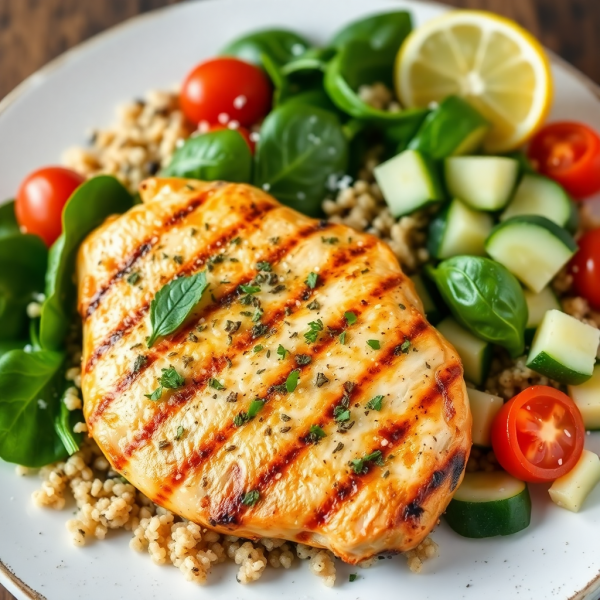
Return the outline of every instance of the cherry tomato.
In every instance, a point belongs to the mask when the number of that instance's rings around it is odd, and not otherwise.
[[[528,388],[503,405],[492,425],[492,443],[495,454],[500,464],[508,473],[521,480],[536,483],[552,481],[569,472],[579,460],[583,449],[585,430],[581,415],[575,404],[566,394],[552,387],[539,385]]]
[[[248,145],[253,155],[255,151],[256,142],[252,140],[250,132],[246,128],[241,126],[237,127],[229,127],[225,125],[219,125],[212,125],[209,127],[207,132],[217,131],[227,129],[233,129],[239,132],[242,136]]]
[[[577,294],[584,297],[594,309],[600,310],[600,228],[588,232],[581,237],[578,241],[579,249],[570,263],[570,271],[573,277],[573,284]]]
[[[62,209],[75,189],[86,180],[83,176],[69,169],[61,167],[46,167],[33,172],[26,177],[21,184],[18,191],[15,206],[15,212],[18,223],[23,231],[40,236],[48,247],[61,235],[62,228]]]
[[[575,122],[558,122],[546,126],[535,135],[530,144],[528,152],[529,157],[536,169],[543,174],[553,179],[563,186],[571,195],[578,199],[582,199],[595,194],[600,191],[600,136],[588,126]]]
[[[209,60],[198,65],[187,75],[183,83],[180,99],[181,107],[186,117],[193,123],[197,125],[204,121],[210,124],[226,124],[230,121],[237,121],[241,126],[249,127],[264,117],[270,109],[272,93],[271,84],[264,72],[255,66],[235,58],[223,57]]]

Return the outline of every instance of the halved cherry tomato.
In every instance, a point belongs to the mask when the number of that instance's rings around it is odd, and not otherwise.
[[[600,191],[600,136],[588,126],[575,122],[557,122],[544,127],[535,135],[530,144],[528,154],[536,170],[558,182],[576,199],[582,199],[595,194]]]
[[[500,464],[508,473],[521,480],[536,483],[552,481],[569,472],[576,464],[582,454],[585,432],[583,421],[580,412],[574,403],[566,394],[552,387],[539,385],[528,388],[503,405],[492,425],[492,443],[495,454]]]
[[[256,123],[267,114],[271,106],[272,92],[271,84],[265,73],[257,67],[235,58],[223,57],[209,60],[198,65],[188,74],[183,82],[180,99],[181,107],[186,117],[193,123],[197,125],[204,121],[210,124],[226,124],[230,121],[237,121],[240,125],[248,127]]]
[[[227,129],[232,129],[238,131],[244,139],[248,145],[253,155],[255,151],[256,142],[252,140],[250,132],[246,128],[241,126],[235,127],[229,127],[225,125],[212,125],[208,128],[207,132],[217,131]]]
[[[48,247],[61,235],[62,228],[62,210],[67,201],[76,188],[84,182],[85,178],[77,172],[61,167],[46,167],[33,172],[26,177],[21,184],[17,194],[15,205],[15,214],[20,227],[24,232],[39,235]]]
[[[577,294],[584,297],[594,309],[600,310],[600,228],[588,232],[581,237],[578,241],[579,249],[570,263],[570,271],[573,277],[573,282],[574,288]]]

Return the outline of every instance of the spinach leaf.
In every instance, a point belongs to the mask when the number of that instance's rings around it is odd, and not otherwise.
[[[294,58],[285,64],[281,69],[281,73],[285,78],[297,73],[318,72],[324,72],[328,63],[336,53],[335,49],[331,48],[310,48],[303,54]]]
[[[21,233],[15,215],[15,201],[10,201],[0,206],[0,238],[14,235],[18,235]]]
[[[51,248],[46,275],[45,301],[42,307],[40,326],[40,343],[43,348],[49,350],[57,350],[61,348],[71,320],[71,314],[74,306],[76,290],[73,280],[77,249],[86,236],[110,215],[127,211],[132,205],[132,197],[119,181],[115,177],[102,175],[93,178],[81,185],[73,194],[63,210],[63,232]]]
[[[59,400],[61,388],[64,384],[63,370],[64,354],[59,352],[45,351],[29,353],[19,350],[14,350],[0,358],[0,459],[34,468],[40,467],[64,458],[67,454],[60,438],[55,432],[55,419],[59,412]]]
[[[505,267],[487,258],[468,256],[457,256],[444,261],[430,272],[444,300],[457,320],[479,338],[505,347],[514,358],[521,355],[524,349],[524,333],[528,318],[528,310],[523,291],[517,280]]]
[[[60,400],[60,406],[56,415],[54,425],[56,434],[61,441],[68,454],[71,455],[78,451],[83,437],[81,433],[74,433],[73,428],[77,422],[83,422],[84,418],[81,410],[69,410],[64,402],[64,392]]]
[[[151,303],[150,312],[152,331],[147,343],[150,348],[158,337],[167,335],[174,332],[184,321],[200,300],[208,285],[205,272],[204,271],[189,277],[181,277],[170,282],[158,291]]]
[[[343,47],[327,66],[324,83],[327,93],[337,107],[354,118],[361,119],[385,128],[395,128],[400,130],[403,136],[414,135],[427,113],[427,109],[411,109],[393,112],[376,109],[361,100],[357,91],[361,86],[380,82],[392,88],[393,59],[386,48],[376,50],[366,41],[354,41]]]
[[[8,341],[0,341],[0,359],[6,354],[13,350],[23,350],[28,344],[28,340],[12,340]]]
[[[352,22],[336,33],[331,42],[331,46],[339,49],[349,43],[357,40],[367,42],[375,49],[388,48],[396,54],[405,39],[412,30],[412,21],[410,13],[406,11],[396,11],[390,13],[378,14]]]
[[[240,37],[231,42],[221,50],[220,55],[233,56],[259,66],[264,66],[263,57],[268,56],[276,65],[284,65],[295,57],[304,53],[310,45],[304,38],[292,31],[283,29],[264,29]]]
[[[209,181],[221,180],[226,181],[247,183],[251,181],[252,161],[252,155],[248,145],[239,132],[228,129],[224,129],[189,138],[174,154],[168,166],[162,170],[161,175],[166,176],[185,177]]]
[[[264,121],[256,153],[255,176],[254,183],[272,194],[283,203],[311,216],[319,216],[321,203],[327,192],[327,185],[330,177],[346,172],[348,161],[348,144],[337,116],[319,108],[306,105],[289,105],[285,104],[271,113]]]
[[[44,279],[48,258],[48,252],[40,237],[32,235],[25,235],[19,234],[0,238],[0,341],[12,340],[26,337],[28,321],[26,310],[27,305],[33,300],[33,293],[42,292],[44,288]]]

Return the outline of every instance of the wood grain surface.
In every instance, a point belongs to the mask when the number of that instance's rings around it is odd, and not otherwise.
[[[0,0],[0,99],[25,78],[50,60],[81,41],[137,14],[177,2],[181,0]],[[539,38],[543,44],[585,73],[600,84],[600,61],[597,57],[599,45],[597,36],[600,29],[600,0],[440,0],[455,7],[489,10],[513,18]],[[12,596],[0,586],[0,600],[15,600]],[[74,597],[59,600],[80,600]]]

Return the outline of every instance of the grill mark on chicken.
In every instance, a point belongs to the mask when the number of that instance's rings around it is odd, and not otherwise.
[[[312,445],[308,429],[294,441],[295,445],[291,445],[283,455],[271,461],[267,468],[257,475],[255,480],[247,484],[247,490],[257,490],[262,496],[274,481],[280,481],[293,464]],[[378,364],[367,369],[357,378],[356,385],[350,393],[343,391],[314,419],[322,428],[334,422],[334,408],[340,404],[343,396],[347,394],[351,400],[351,404],[357,401],[356,397],[360,395],[360,390],[369,384],[372,379],[385,368],[389,367],[397,362],[402,362],[406,355],[395,353],[395,343],[390,343],[378,359]],[[234,498],[226,497],[221,500],[216,510],[210,514],[216,524],[222,524],[234,522],[239,523],[239,517],[251,508],[242,504],[243,493]],[[424,332],[428,330],[428,325],[418,312],[414,321],[410,324],[410,328],[404,332],[400,331],[395,342],[401,342],[406,339],[415,340]],[[380,431],[380,435],[386,438],[391,443],[397,443],[405,433],[404,423],[402,427],[394,425]],[[371,296],[375,297],[384,290],[374,290]]]
[[[195,257],[173,275],[172,279],[192,273],[207,263],[210,258],[216,254],[220,254],[220,249],[259,219],[277,207],[271,204],[264,204],[260,206],[253,204],[251,212],[244,215],[244,221],[236,224],[212,243],[206,246],[204,250]],[[139,323],[150,308],[150,303],[146,302],[133,313],[126,316],[116,330],[110,333],[105,340],[97,346],[85,365],[85,372],[89,373],[98,361],[110,348],[127,334]]]
[[[147,361],[136,371],[131,371],[125,374],[117,384],[114,390],[103,397],[88,418],[88,424],[93,425],[108,408],[113,401],[121,394],[148,368],[159,358],[183,341],[198,323],[192,323],[175,334],[171,339],[167,338],[158,343],[155,347],[155,351],[146,355]],[[332,266],[326,266],[321,273],[322,281],[333,275],[347,264],[351,259],[367,253],[374,247],[375,240],[358,248],[345,248],[333,255]],[[286,316],[285,308],[294,308],[305,292],[305,287],[299,286],[298,292],[293,296],[287,298],[285,302],[270,314],[263,315],[263,323],[267,325],[269,330],[279,324]],[[245,279],[233,285],[233,289],[218,299],[216,303],[211,304],[206,307],[205,312],[199,318],[209,319],[211,315],[237,298],[239,285],[250,282],[253,278],[247,275]],[[227,358],[246,351],[257,341],[248,331],[238,338],[227,354],[221,358],[226,364]],[[270,263],[275,264],[288,254],[280,247],[268,257]],[[300,231],[297,236],[307,237],[313,233],[323,231],[323,223]],[[405,280],[405,276],[395,275],[396,286]],[[218,372],[214,372],[211,377],[217,376]],[[210,377],[204,377],[204,384]],[[378,295],[384,292],[379,290]]]
[[[315,512],[305,525],[304,529],[314,530],[326,524],[341,508],[345,502],[354,496],[372,475],[373,471],[371,467],[366,475],[352,474],[345,482],[338,485],[334,492]],[[390,451],[401,443],[410,431],[412,425],[419,419],[417,414],[411,419],[403,420],[382,431],[382,436],[388,438],[388,445],[384,448],[375,448],[370,451],[380,450],[385,455],[389,455]],[[419,403],[420,410],[431,404],[442,395],[439,382],[437,380],[434,385],[428,388],[426,393]],[[435,489],[430,482],[419,493],[415,499],[404,508],[405,513],[411,506],[414,513],[418,509]],[[445,376],[439,379],[443,381],[444,387],[449,387],[462,373],[462,368],[457,364],[454,368],[444,369]],[[461,468],[455,481],[460,478]],[[405,519],[409,518],[408,513]]]
[[[108,291],[120,280],[131,271],[132,267],[152,249],[159,241],[159,231],[162,233],[178,224],[207,201],[214,191],[214,187],[205,190],[198,196],[191,199],[186,206],[168,217],[162,224],[159,229],[145,239],[131,254],[124,262],[122,267],[115,273],[111,277],[108,282],[95,293],[84,312],[84,319],[89,318],[95,311]]]

